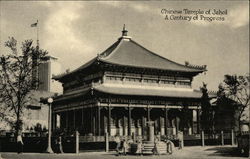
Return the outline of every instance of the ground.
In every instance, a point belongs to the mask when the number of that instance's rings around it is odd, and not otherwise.
[[[170,155],[153,156],[158,159],[180,159],[184,158],[189,159],[199,159],[203,158],[210,159],[215,159],[219,158],[224,159],[235,159],[233,158],[242,159],[240,158],[245,159],[248,157],[239,157],[238,158],[239,154],[236,147],[228,146],[207,146],[203,147],[199,146],[194,146],[190,147],[184,147],[184,149],[180,150],[175,150],[174,154]],[[34,153],[27,153],[19,154],[19,155],[15,153],[2,153],[2,158],[7,159],[49,159],[47,158],[54,159],[83,159],[81,158],[88,159],[94,159],[98,158],[105,159],[137,159],[144,158],[149,159],[153,157],[151,156],[135,156],[131,155],[123,156],[117,156],[116,157],[115,152],[108,152],[110,153],[102,152],[82,152],[78,154],[56,154]]]

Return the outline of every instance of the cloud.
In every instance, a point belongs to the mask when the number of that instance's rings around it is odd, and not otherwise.
[[[115,8],[124,9],[130,8],[137,12],[141,13],[145,13],[145,12],[153,14],[151,13],[153,13],[152,10],[158,9],[160,8],[151,7],[153,6],[148,6],[148,5],[136,2],[126,2],[116,1],[108,2],[104,1],[106,2],[101,2],[101,3]]]
[[[133,4],[130,3],[130,7],[134,9],[135,11],[142,12],[149,12],[154,8],[151,8],[146,5],[140,4],[135,4],[137,3]]]
[[[241,27],[249,24],[249,9],[247,5],[239,5],[239,6],[232,8],[227,9],[228,13],[227,15],[224,15],[225,19],[225,21],[216,21],[216,20],[211,22],[202,20],[191,21],[193,24],[206,27],[212,25],[216,24],[217,25],[224,25],[228,26],[233,29]],[[213,17],[220,17],[220,15],[216,15],[218,16],[210,15]]]
[[[45,33],[44,38],[46,39],[45,44],[44,43],[46,49],[47,47],[49,51],[52,50],[53,54],[57,56],[65,57],[70,56],[76,56],[80,55],[82,57],[88,57],[90,51],[91,53],[94,49],[88,40],[83,37],[80,37],[79,34],[80,30],[76,29],[76,25],[81,21],[81,24],[84,17],[82,11],[84,7],[84,6],[78,3],[69,2],[65,2],[61,3],[57,2],[58,3],[53,3],[53,5],[50,3],[46,3],[46,4],[51,10],[50,14],[48,15],[48,19],[46,20],[44,25]]]
[[[233,28],[238,28],[246,25],[249,24],[249,6],[247,5],[242,5],[237,7],[236,7],[229,11],[228,24],[229,25]]]

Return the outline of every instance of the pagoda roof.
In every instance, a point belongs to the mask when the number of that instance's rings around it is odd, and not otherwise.
[[[195,99],[201,98],[202,94],[202,92],[201,91],[189,89],[185,90],[181,90],[165,89],[158,88],[154,87],[150,88],[140,87],[142,88],[130,87],[124,87],[108,86],[100,85],[95,87],[94,86],[94,90],[104,93],[118,95],[140,96],[156,96],[160,97],[179,98],[197,98]]]
[[[150,51],[131,39],[127,39],[121,38],[109,48],[105,51],[99,56],[99,60],[104,62],[107,63],[118,65],[146,68],[165,70],[173,71],[188,72],[202,72],[206,70],[203,68],[196,68],[188,66],[183,65],[170,60],[157,54]]]
[[[98,61],[109,64],[121,66],[126,66],[140,68],[145,68],[162,70],[173,71],[184,72],[188,72],[197,74],[206,71],[206,67],[205,66],[183,65],[170,60],[155,53],[147,49],[133,40],[132,39],[131,37],[122,35],[124,36],[121,37],[113,44],[103,52],[99,54],[94,58],[89,61],[75,70],[66,74],[59,75],[54,77],[54,79],[60,79],[60,78],[81,70],[84,69],[94,63]]]
[[[189,89],[185,90],[184,90],[162,89],[153,87],[148,88],[140,87],[142,88],[128,87],[106,86],[107,85],[105,85],[97,85],[90,88],[88,88],[82,89],[68,93],[55,97],[54,101],[56,102],[70,99],[75,98],[79,98],[87,94],[92,90],[95,92],[99,92],[102,93],[115,95],[130,96],[143,96],[147,97],[154,96],[152,97],[159,96],[157,97],[176,98],[187,98],[200,99],[202,95],[201,91]]]

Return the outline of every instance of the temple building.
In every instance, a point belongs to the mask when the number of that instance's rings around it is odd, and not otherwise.
[[[184,65],[177,63],[150,51],[133,40],[127,35],[128,31],[124,27],[120,38],[103,52],[97,55],[97,56],[75,70],[59,75],[52,77],[63,84],[63,94],[54,98],[52,109],[52,127],[55,131],[57,127],[71,131],[78,130],[81,135],[103,136],[107,131],[111,136],[118,135],[122,136],[134,134],[138,136],[145,136],[147,132],[146,130],[148,121],[153,121],[155,134],[162,135],[175,135],[181,129],[185,135],[198,134],[200,129],[199,119],[200,107],[202,92],[192,89],[192,82],[194,77],[202,72],[206,71],[206,66],[195,66],[187,63]]]

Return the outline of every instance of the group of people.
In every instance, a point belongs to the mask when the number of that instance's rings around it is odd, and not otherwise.
[[[116,148],[117,156],[122,155],[127,155],[129,148],[131,144],[132,142],[133,144],[133,140],[129,139],[128,139],[125,137],[124,136],[121,140],[119,136],[115,136],[115,138],[114,140],[116,144]],[[173,142],[167,139],[165,140],[166,146],[166,151],[168,154],[172,154],[175,146]],[[142,155],[143,153],[143,144],[141,139],[138,139],[136,142],[137,147],[136,148],[136,152],[134,152],[138,155]],[[160,153],[159,147],[159,143],[160,141],[158,137],[156,137],[154,141],[154,147],[152,151],[154,155],[159,155]]]
[[[167,154],[172,154],[174,149],[174,147],[175,147],[173,142],[167,139],[165,141],[166,146],[166,150]],[[157,137],[155,137],[154,144],[153,154],[156,155],[160,155],[159,145],[160,139]]]
[[[115,136],[116,148],[117,155],[127,155],[127,154],[129,147],[130,144],[134,142],[130,139],[128,139],[125,137],[122,139],[121,140],[119,136]]]
[[[116,148],[117,155],[126,155],[128,151],[129,147],[130,144],[134,142],[132,141],[134,140],[128,139],[125,137],[124,136],[121,140],[119,136],[115,136]],[[167,154],[172,154],[174,151],[175,146],[173,142],[170,140],[169,139],[165,139],[164,141],[166,145],[166,150]],[[154,146],[153,151],[152,149],[154,155],[158,155],[160,154],[159,145],[160,141],[159,137],[156,136],[154,142]],[[137,148],[135,153],[138,155],[142,155],[143,148],[143,144],[141,139],[140,139],[136,141]],[[183,147],[183,134],[182,132],[178,132],[179,148],[180,149],[184,148]]]
[[[17,153],[21,153],[23,152],[23,148],[24,144],[22,137],[22,133],[20,130],[17,134],[17,139],[16,137],[17,141],[16,139],[17,143]],[[63,153],[62,142],[62,137],[60,136],[58,136],[55,141],[55,149],[56,153]]]

